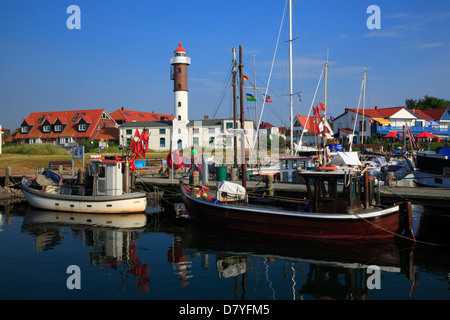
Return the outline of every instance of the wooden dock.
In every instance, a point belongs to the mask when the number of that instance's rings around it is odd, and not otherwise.
[[[427,205],[439,207],[445,207],[449,208],[449,214],[450,212],[450,189],[440,188],[418,187],[404,187],[400,186],[386,187],[382,186],[380,191],[381,201],[388,203],[392,203],[402,201],[410,201],[417,204]]]
[[[450,208],[450,189],[438,188],[431,188],[414,186],[410,187],[402,186],[381,186],[379,193],[380,199],[382,203],[392,203],[404,201],[410,201],[415,204],[430,205],[439,207]],[[152,189],[152,187],[156,187],[161,190],[167,190],[173,193],[179,193],[179,175],[172,179],[167,177],[153,177],[144,175],[136,179],[136,184],[142,184],[147,188]],[[275,194],[290,197],[304,197],[306,194],[306,186],[302,184],[275,182],[273,186]],[[247,188],[251,191],[261,191],[265,188],[265,183],[261,181],[247,180]],[[22,176],[26,176],[30,177],[35,175],[35,173],[13,173],[11,177],[10,183],[16,183],[21,180]],[[218,183],[214,180],[208,180],[207,187],[215,187]],[[5,186],[5,177],[0,173],[0,185]],[[70,178],[69,174],[64,178]],[[377,192],[376,186],[374,191]]]

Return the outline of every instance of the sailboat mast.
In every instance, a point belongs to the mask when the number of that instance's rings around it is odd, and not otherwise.
[[[363,85],[363,103],[362,120],[362,127],[361,132],[362,130],[361,139],[361,144],[363,148],[364,139],[363,141],[364,136],[365,126],[365,98],[366,80],[366,76],[367,78],[366,72],[366,68],[364,68]]]
[[[328,63],[328,53],[327,55],[327,60],[324,66],[324,103],[325,107],[324,114],[322,119],[322,123],[325,128],[326,120],[327,100],[327,83]],[[327,139],[325,135],[325,134],[322,133],[322,140],[324,156],[324,164],[326,160],[327,162],[326,148],[325,148],[327,144]],[[325,129],[326,128],[322,129],[325,130]],[[320,113],[319,116],[320,118]]]
[[[232,60],[233,65],[232,74],[233,78],[232,82],[233,90],[233,130],[237,129],[237,124],[236,93],[236,78],[237,70],[236,53],[236,49],[232,47],[233,59],[232,57],[233,61]],[[235,134],[233,138],[234,144],[234,168],[238,168],[237,161],[237,137]]]
[[[256,76],[255,56],[256,55],[253,55],[253,60],[254,76],[254,80],[253,84],[254,88],[254,95],[256,99],[255,100],[255,122],[256,126],[258,123],[257,106],[257,99]]]
[[[290,152],[291,156],[294,155],[293,141],[293,129],[294,131],[293,125],[294,121],[293,120],[293,82],[292,61],[292,7],[292,0],[289,0],[289,88],[290,110],[290,139],[291,143],[290,148]]]
[[[327,82],[328,64],[328,53],[327,56],[327,60],[325,64],[325,68],[324,71],[325,75],[324,80],[324,105],[325,103],[324,117],[326,120],[327,103]]]
[[[244,132],[245,127],[244,116],[243,91],[243,75],[242,52],[242,45],[240,45],[239,48],[239,65],[240,87],[240,118],[241,130]],[[242,132],[241,136],[241,142],[242,162],[242,166],[241,164],[242,172],[242,185],[245,189],[246,187],[246,175],[245,142],[245,136]]]

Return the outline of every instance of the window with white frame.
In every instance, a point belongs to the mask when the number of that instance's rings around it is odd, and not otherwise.
[[[199,146],[199,138],[197,137],[193,137],[193,145],[195,146]]]

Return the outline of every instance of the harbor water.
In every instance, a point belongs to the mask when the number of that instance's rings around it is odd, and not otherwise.
[[[450,300],[450,242],[448,236],[449,218],[429,212],[420,205],[413,205],[413,218],[416,243],[407,240],[370,242],[364,241],[337,241],[317,242],[267,238],[217,229],[180,219],[167,219],[164,213],[129,215],[99,215],[57,213],[33,209],[24,204],[1,207],[0,234],[0,300],[49,300],[53,299],[116,300],[327,300]]]

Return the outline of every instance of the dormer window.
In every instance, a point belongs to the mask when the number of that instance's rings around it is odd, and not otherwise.
[[[29,127],[28,126],[24,126],[22,127],[21,128],[21,133],[28,133],[29,131]]]
[[[44,127],[43,125],[43,132],[45,133],[49,133],[51,131],[51,127],[49,125],[45,125]]]
[[[86,124],[79,124],[78,127],[78,131],[86,131]]]
[[[62,130],[62,126],[60,125],[55,125],[54,127],[54,131],[57,132],[61,132]]]

